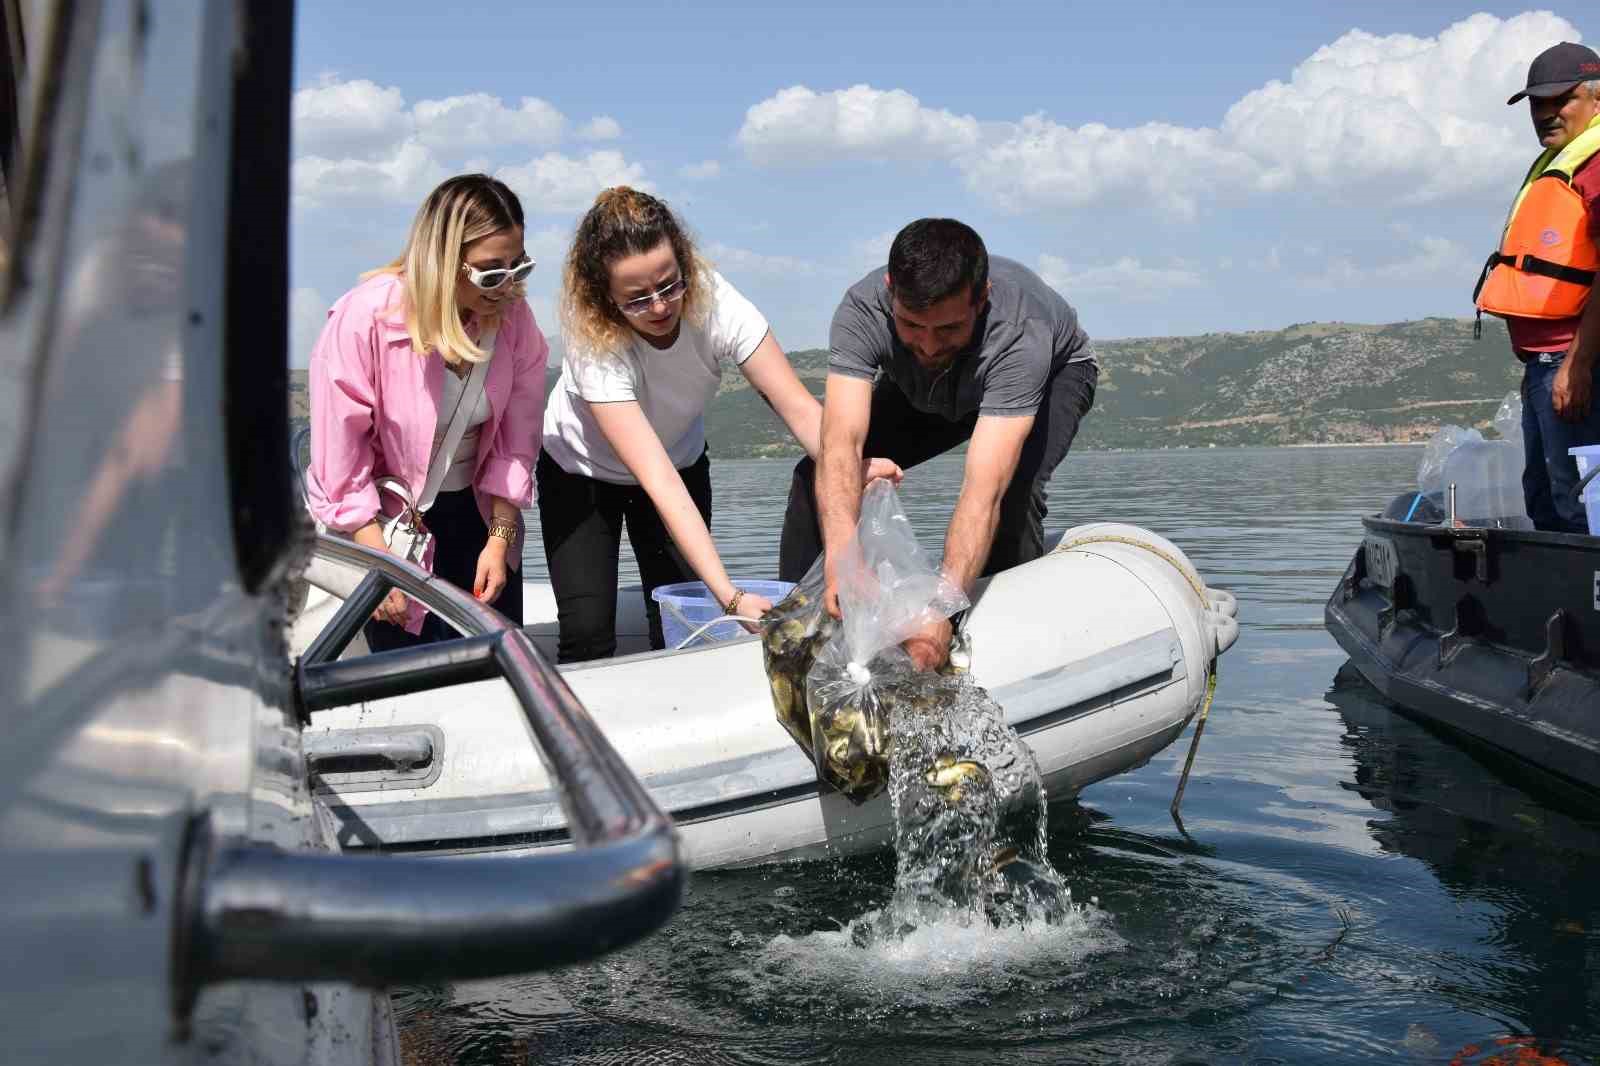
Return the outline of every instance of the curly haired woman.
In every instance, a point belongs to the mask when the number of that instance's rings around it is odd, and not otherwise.
[[[658,607],[649,595],[655,587],[699,577],[728,614],[754,620],[772,605],[766,598],[739,590],[730,579],[711,538],[712,495],[703,414],[718,388],[724,365],[736,366],[779,416],[808,454],[817,455],[822,407],[799,380],[761,313],[698,254],[683,225],[659,198],[624,186],[602,191],[578,226],[563,275],[562,310],[567,356],[545,413],[543,449],[538,462],[539,506],[543,539],[558,609],[560,662],[608,657],[616,649],[615,608],[621,532],[625,524],[643,581],[652,648],[664,646]],[[865,476],[901,476],[896,465],[877,459],[863,464]]]

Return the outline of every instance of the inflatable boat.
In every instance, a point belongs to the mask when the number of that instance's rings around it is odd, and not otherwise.
[[[1145,529],[1104,522],[1068,530],[1044,556],[981,583],[961,623],[972,644],[972,676],[990,691],[1036,757],[1050,796],[1069,796],[1095,781],[1140,766],[1177,738],[1202,705],[1215,659],[1237,639],[1236,603],[1229,593],[1208,588],[1179,548]],[[632,654],[559,668],[559,676],[676,825],[692,868],[704,869],[837,855],[876,848],[892,839],[892,813],[886,795],[857,806],[818,781],[814,766],[775,719],[758,636],[743,635],[707,646]],[[337,819],[344,848],[443,854],[521,854],[566,844],[569,832],[551,778],[527,740],[514,695],[501,680],[474,674],[471,636],[410,657],[435,672],[456,670],[461,683],[410,694],[400,678],[392,694],[337,706],[337,696],[315,695],[305,745],[321,798]],[[332,692],[339,673],[360,674],[359,612],[338,612],[346,599],[355,600],[365,575],[361,548],[319,537],[305,605],[290,632],[291,655],[318,644],[327,659],[327,630],[343,627],[344,659],[310,666],[329,677],[301,685],[311,694]],[[548,660],[554,660],[555,609],[548,585],[525,585],[525,631]],[[643,600],[636,588],[618,593],[620,650],[644,646]]]

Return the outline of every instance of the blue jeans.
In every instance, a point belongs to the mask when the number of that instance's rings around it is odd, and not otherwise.
[[[1579,479],[1575,460],[1568,453],[1568,448],[1600,443],[1600,365],[1596,369],[1589,416],[1575,423],[1558,418],[1552,406],[1552,383],[1563,362],[1564,353],[1535,353],[1526,364],[1521,392],[1523,405],[1522,424],[1526,461],[1522,482],[1528,515],[1538,530],[1584,533],[1588,531],[1584,505],[1573,493]]]

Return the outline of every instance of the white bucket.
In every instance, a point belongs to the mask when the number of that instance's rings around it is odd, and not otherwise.
[[[1597,476],[1584,490],[1579,497],[1586,505],[1588,532],[1593,536],[1600,536],[1600,476]],[[1600,466],[1600,443],[1569,448],[1569,455],[1575,459],[1580,481],[1592,470]]]

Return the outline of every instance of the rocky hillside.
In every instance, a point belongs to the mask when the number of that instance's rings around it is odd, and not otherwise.
[[[1469,320],[1430,319],[1389,325],[1305,324],[1279,331],[1111,341],[1100,344],[1103,374],[1094,414],[1085,427],[1086,443],[1111,447],[1224,444],[1282,444],[1424,440],[1441,424],[1487,425],[1505,394],[1517,386],[1521,369],[1511,355],[1502,322],[1486,319],[1482,339],[1474,341]]]
[[[1520,373],[1499,320],[1485,319],[1483,337],[1474,342],[1470,320],[1428,319],[1387,325],[1312,323],[1271,331],[1097,342],[1102,370],[1096,402],[1075,446],[1082,448],[1151,448],[1184,446],[1423,441],[1442,423],[1486,426],[1504,395],[1516,387]],[[707,418],[712,452],[720,458],[799,455],[785,428],[737,372],[728,372]],[[826,370],[826,351],[807,350],[789,353],[803,381],[820,397]],[[305,417],[304,371],[294,373],[290,403],[296,417]]]

